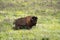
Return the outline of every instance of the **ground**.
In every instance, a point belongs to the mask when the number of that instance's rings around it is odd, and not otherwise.
[[[21,0],[0,0],[0,39],[3,40],[41,40],[43,38],[49,38],[51,40],[60,40],[60,11],[59,0],[53,0],[52,2],[52,6],[51,4],[51,0],[46,1],[48,0],[43,1],[45,0],[36,0],[38,1],[33,0],[29,0],[25,1]],[[28,15],[32,16],[31,15],[39,17],[38,18],[37,25],[32,28],[31,30],[27,30],[23,29],[22,31],[22,29],[18,30],[13,30],[12,27],[14,27],[13,23],[15,19],[22,17],[28,16]]]

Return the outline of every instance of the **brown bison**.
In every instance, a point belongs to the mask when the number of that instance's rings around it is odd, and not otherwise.
[[[13,28],[18,29],[28,29],[32,28],[32,26],[36,25],[37,21],[37,17],[33,16],[26,16],[28,17],[20,18],[19,18],[14,21],[15,27]]]

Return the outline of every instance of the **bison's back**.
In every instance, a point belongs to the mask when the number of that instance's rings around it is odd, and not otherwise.
[[[24,18],[20,18],[15,21],[15,25],[20,25],[18,26],[22,25],[26,25],[26,19]]]

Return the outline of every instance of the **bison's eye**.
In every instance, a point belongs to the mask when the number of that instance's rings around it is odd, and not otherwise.
[[[35,19],[30,19],[33,20]]]
[[[35,21],[33,20],[35,19],[31,19],[31,22]]]

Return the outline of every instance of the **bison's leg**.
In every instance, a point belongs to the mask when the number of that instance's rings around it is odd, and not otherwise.
[[[27,28],[26,25],[22,25],[21,24],[20,29],[26,29]]]
[[[31,26],[27,26],[26,29],[31,29],[33,27]]]
[[[15,29],[18,30],[19,28],[19,26],[17,25],[15,25]]]

